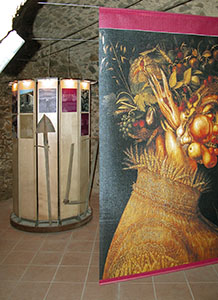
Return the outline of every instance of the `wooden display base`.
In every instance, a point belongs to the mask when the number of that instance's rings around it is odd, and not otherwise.
[[[93,215],[93,211],[90,207],[87,212],[78,216],[74,217],[73,217],[59,221],[52,221],[52,223],[50,226],[49,221],[40,221],[28,220],[21,218],[17,217],[13,212],[10,216],[10,221],[11,225],[17,229],[28,232],[44,233],[65,231],[77,228],[82,226],[91,221]]]

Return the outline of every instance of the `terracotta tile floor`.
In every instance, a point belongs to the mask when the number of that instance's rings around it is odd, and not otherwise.
[[[98,250],[99,244],[98,240],[99,236],[98,231],[98,195],[92,195],[91,204],[94,209],[94,216],[92,221],[88,224],[80,228],[71,231],[48,234],[29,233],[16,230],[10,225],[9,216],[12,210],[12,200],[0,201],[0,300],[96,300],[212,300],[218,300],[218,264],[174,273],[102,286],[98,285]]]

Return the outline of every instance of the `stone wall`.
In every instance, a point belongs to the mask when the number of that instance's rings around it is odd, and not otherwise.
[[[0,200],[6,199],[11,196],[12,188],[12,148],[11,137],[12,139],[11,132],[11,91],[7,84],[4,83],[0,83]]]
[[[16,78],[5,76],[3,72],[0,76],[0,200],[10,198],[12,194],[12,147],[11,124],[11,95],[9,82],[18,79],[30,79],[47,77],[74,78],[89,79],[98,80],[98,38],[96,40],[74,46],[71,42],[66,41],[58,43],[45,42],[38,53],[28,62],[23,70]],[[71,8],[59,8],[49,14],[48,7],[43,7],[38,14],[34,23],[34,36],[61,37],[66,35],[67,29],[72,31],[77,24],[83,27],[88,23],[93,23],[93,25],[73,36],[75,38],[80,38],[87,39],[98,34],[98,26],[97,22],[98,14],[97,10],[83,10],[75,16]],[[167,0],[151,1],[143,0],[136,5],[131,7],[135,9],[158,10],[181,13],[195,14],[213,16],[218,16],[218,6],[216,0],[195,0],[191,1]],[[98,136],[98,84],[92,86],[92,101],[91,106],[92,116],[91,122],[92,136]],[[119,7],[124,7],[137,1],[130,0],[114,1],[116,0],[102,1],[92,1],[92,5]],[[93,189],[98,190],[98,171]],[[87,1],[66,1],[79,4],[83,4]],[[57,0],[53,2],[60,2],[67,3],[64,0]],[[60,18],[59,14],[62,14]]]

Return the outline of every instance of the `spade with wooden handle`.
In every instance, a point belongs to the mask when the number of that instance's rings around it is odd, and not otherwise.
[[[48,211],[49,225],[52,225],[51,210],[51,200],[50,185],[50,181],[49,162],[49,153],[48,134],[50,132],[55,132],[55,129],[50,119],[44,114],[42,118],[39,122],[37,126],[36,131],[38,133],[43,133],[43,146],[38,146],[44,148],[45,160],[46,180],[47,193]]]

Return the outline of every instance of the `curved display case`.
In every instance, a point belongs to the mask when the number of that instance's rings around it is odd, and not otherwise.
[[[92,210],[89,205],[88,187],[89,183],[90,127],[90,82],[70,79],[46,78],[47,79],[27,80],[14,82],[12,88],[12,120],[13,142],[13,211],[10,218],[11,224],[18,229],[34,232],[45,232],[62,231],[81,226],[92,219]]]

